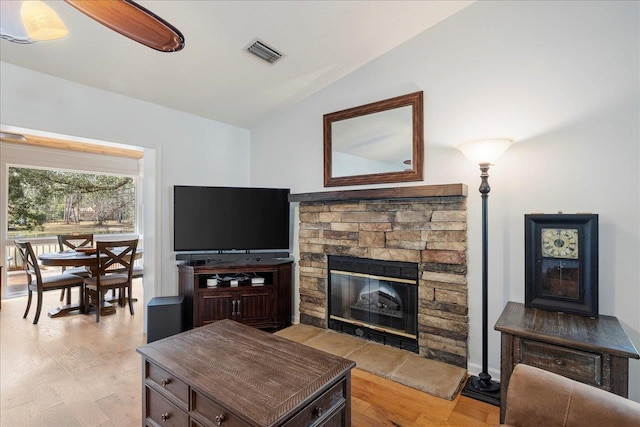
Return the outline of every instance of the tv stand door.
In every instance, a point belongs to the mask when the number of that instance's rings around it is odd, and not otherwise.
[[[220,320],[227,319],[231,319],[235,320],[235,306],[236,304],[233,292],[216,289],[216,290],[201,292],[200,298],[197,299],[198,310],[202,324],[200,326]]]
[[[229,319],[250,325],[255,324],[262,324],[271,320],[272,316],[272,299],[269,287],[265,287],[258,288],[243,287],[237,288],[226,288],[203,291],[198,301],[199,306],[198,309],[202,321],[202,325],[225,319]]]
[[[271,287],[264,286],[258,288],[248,289],[239,291],[236,308],[236,317],[234,320],[250,325],[255,324],[260,324],[271,321],[272,315],[272,297],[270,291]]]

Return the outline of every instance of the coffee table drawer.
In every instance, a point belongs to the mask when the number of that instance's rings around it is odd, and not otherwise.
[[[555,345],[522,339],[521,341],[520,362],[562,375],[591,385],[602,386],[602,355],[568,348],[555,346]]]
[[[149,425],[154,426],[158,425],[170,427],[180,427],[188,425],[189,417],[187,414],[160,394],[148,386],[145,388],[147,405],[146,406],[146,424]]]
[[[345,381],[343,380],[336,384],[315,400],[309,404],[299,413],[282,426],[284,427],[299,426],[316,426],[329,418],[333,419],[332,414],[341,408],[346,401],[345,390]]]
[[[181,381],[165,370],[152,363],[148,362],[146,364],[146,371],[147,380],[153,383],[163,390],[163,393],[171,395],[182,403],[186,409],[188,406],[188,395],[189,389],[188,385]]]
[[[318,427],[342,427],[350,424],[350,419],[348,422],[346,419],[346,412],[344,406],[342,408],[335,412],[329,418],[324,420]]]
[[[213,421],[217,425],[221,425],[225,427],[241,427],[249,425],[235,415],[214,401],[204,396],[195,390],[191,389],[191,414],[195,417]]]

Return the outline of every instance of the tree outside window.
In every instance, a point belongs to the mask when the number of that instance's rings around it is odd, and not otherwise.
[[[135,183],[133,177],[54,170],[9,167],[8,234],[9,239],[76,233],[113,234],[135,233],[136,218]]]

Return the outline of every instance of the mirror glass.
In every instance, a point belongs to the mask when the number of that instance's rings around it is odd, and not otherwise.
[[[325,186],[365,184],[422,180],[423,158],[422,91],[329,114],[324,116],[325,171]]]

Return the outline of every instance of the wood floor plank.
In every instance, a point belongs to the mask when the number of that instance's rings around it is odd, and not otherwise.
[[[457,399],[456,405],[454,413],[476,420],[487,422],[491,414],[495,412],[489,405],[477,405],[475,400],[469,399]]]
[[[382,411],[401,414],[404,419],[414,422],[424,413],[435,422],[447,419],[455,407],[454,402],[438,398],[415,390],[411,388],[356,369],[351,376],[358,379],[359,387],[352,387],[352,393],[380,408]]]

